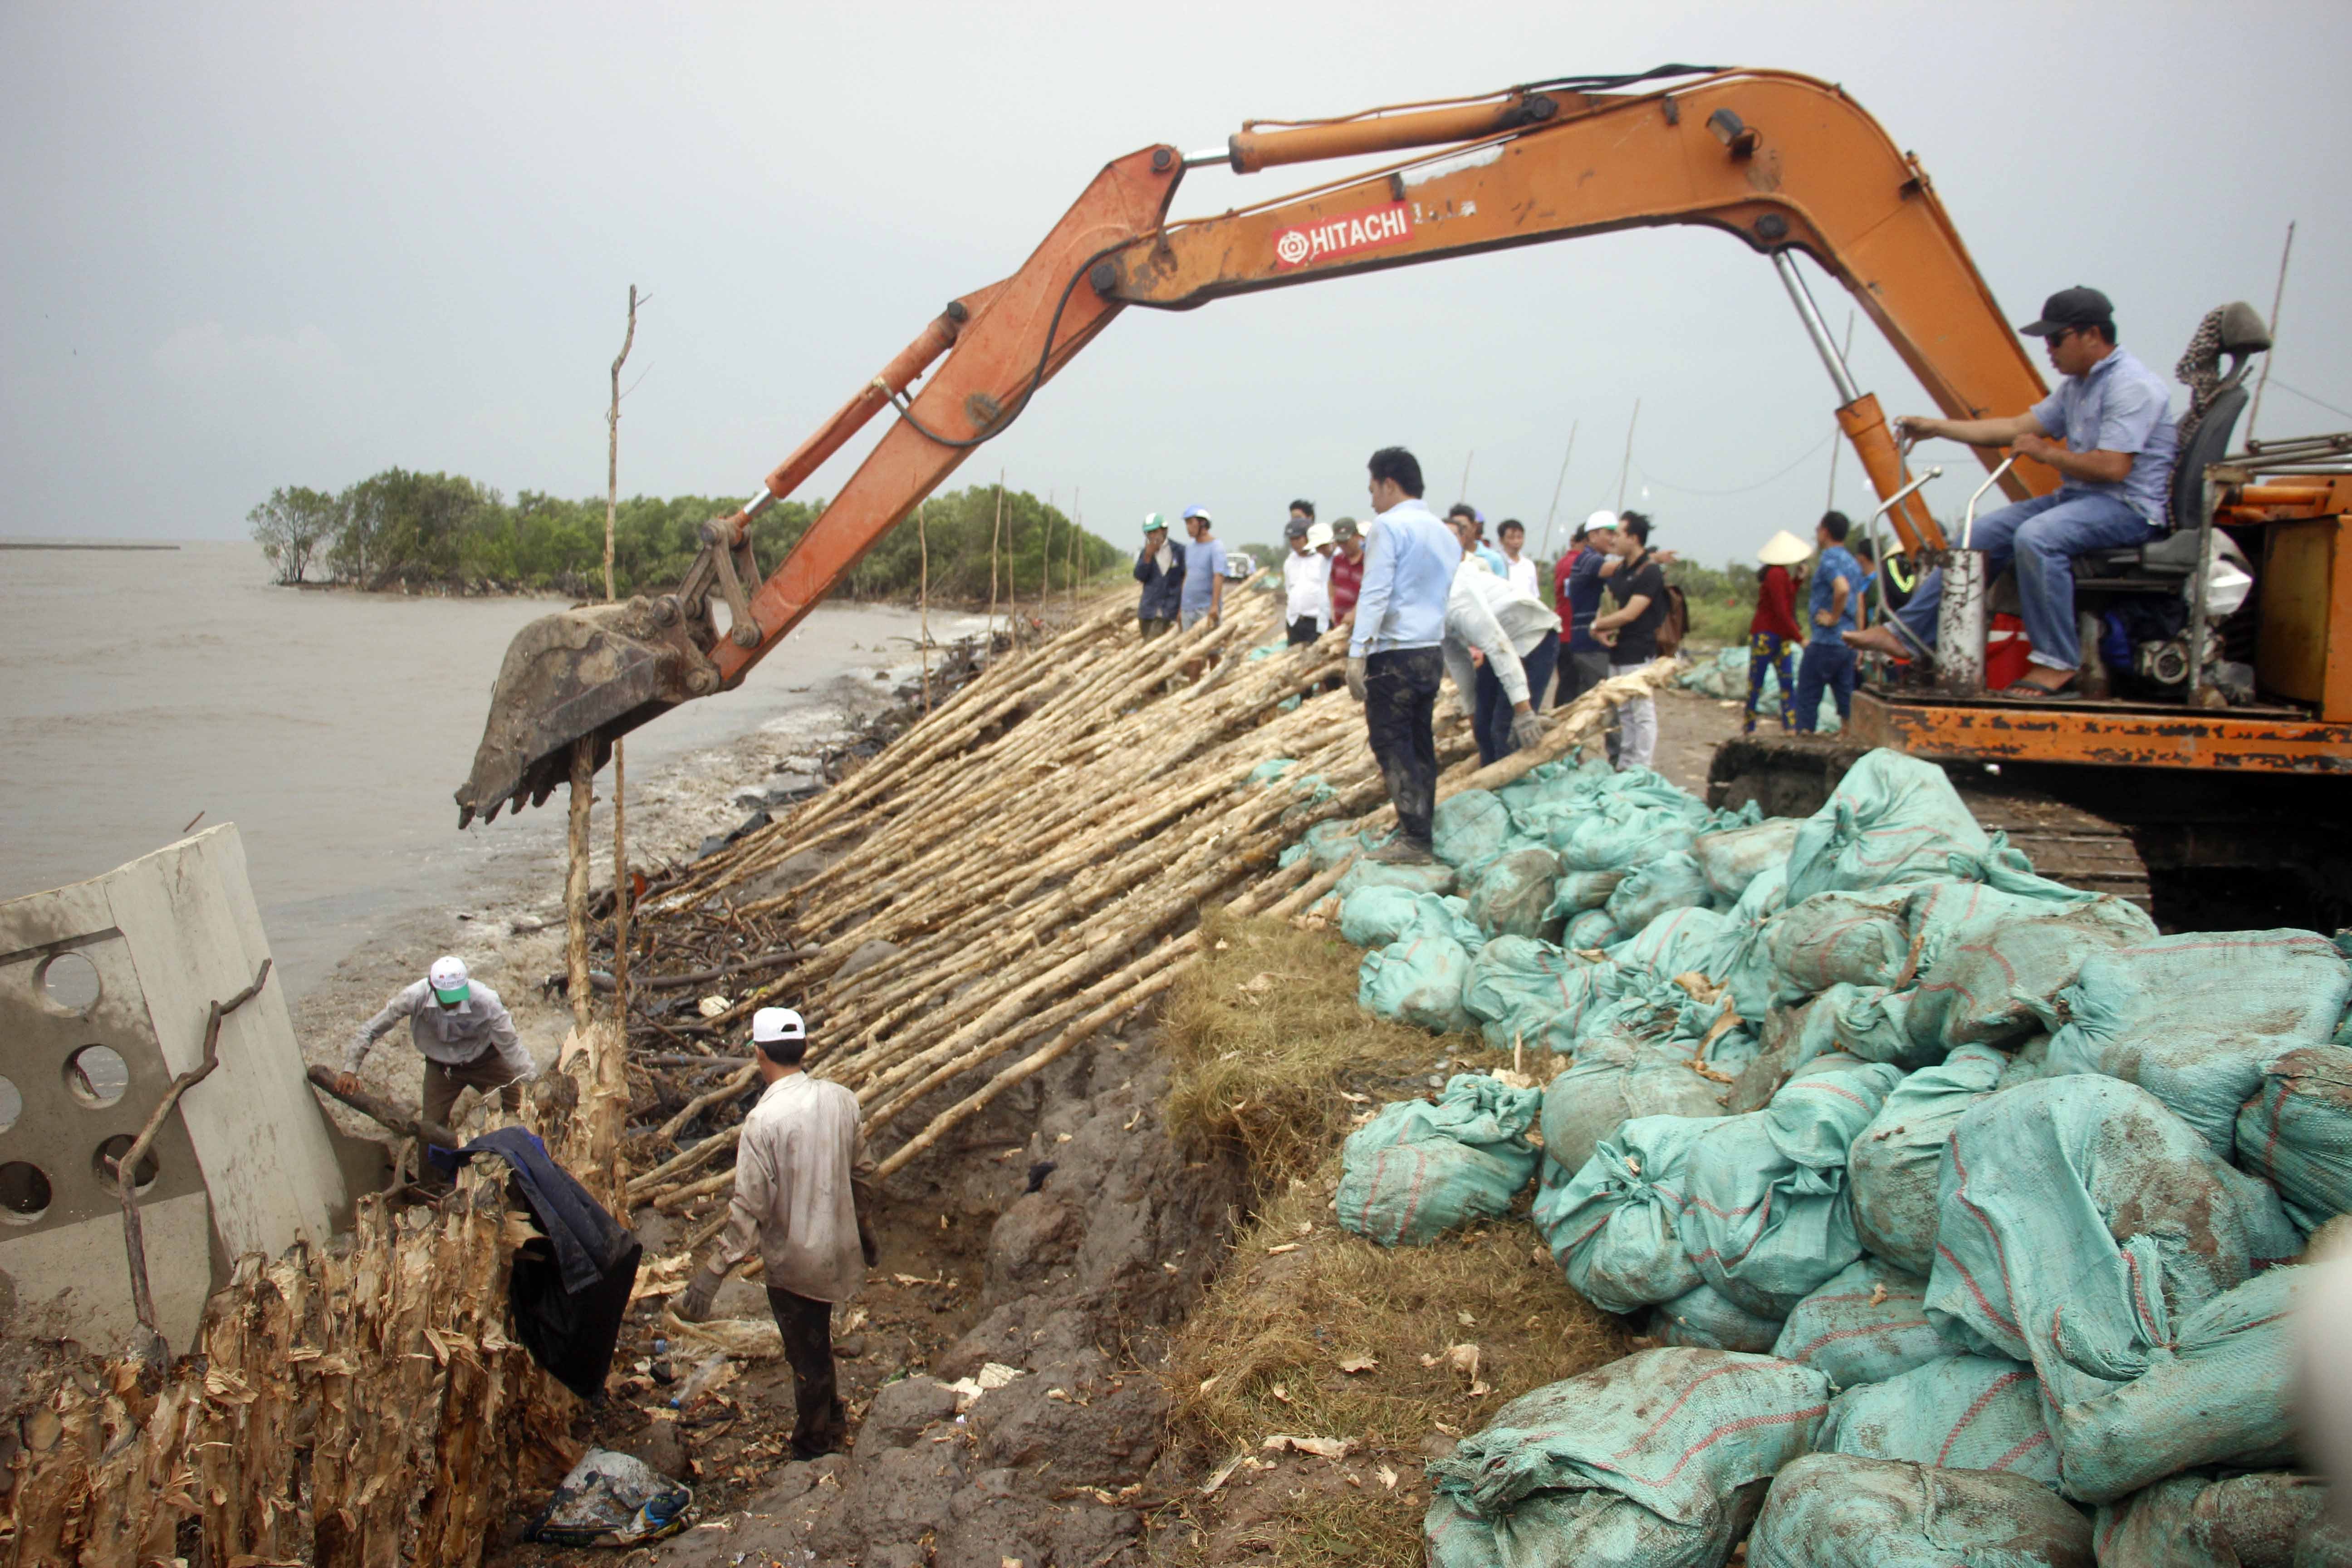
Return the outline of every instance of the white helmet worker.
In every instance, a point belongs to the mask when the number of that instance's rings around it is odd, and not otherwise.
[[[467,1001],[470,994],[468,971],[462,960],[453,955],[443,955],[431,964],[428,973],[428,983],[437,1000],[443,1006],[456,1006]]]
[[[803,1018],[796,1010],[780,1007],[759,1008],[753,1016],[752,1041],[755,1046],[788,1042],[805,1041],[806,1034]]]
[[[1331,524],[1317,521],[1308,526],[1306,535],[1310,549],[1319,549],[1335,543],[1335,537]]]
[[[1584,526],[1591,531],[1615,530],[1619,525],[1619,517],[1613,510],[1601,510],[1589,514]]]

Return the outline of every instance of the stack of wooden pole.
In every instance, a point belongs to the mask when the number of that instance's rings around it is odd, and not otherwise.
[[[1280,870],[1279,854],[1318,821],[1359,817],[1366,827],[1392,820],[1358,707],[1341,686],[1345,634],[1251,657],[1280,631],[1278,598],[1247,591],[1230,595],[1223,622],[1143,642],[1124,594],[1045,644],[998,664],[848,780],[709,860],[640,912],[654,926],[716,907],[779,922],[817,955],[750,988],[713,1022],[731,1033],[760,1005],[795,1005],[812,1016],[814,1069],[856,1090],[888,1174],[1013,1085],[1165,990],[1195,956],[1192,932],[1205,905],[1256,913],[1330,887],[1302,860]],[[1609,704],[1664,681],[1674,667],[1664,661],[1552,716],[1545,744],[1476,772],[1468,725],[1448,696],[1440,698],[1441,794],[1505,782],[1596,733]],[[676,1210],[719,1196],[731,1182],[732,1132],[724,1132],[637,1175],[629,1196]],[[748,1066],[664,1127],[666,1137],[751,1084]],[[920,1107],[929,1114],[901,1140],[884,1135]],[[1254,770],[1281,758],[1290,764],[1269,782],[1252,783]],[[806,879],[781,888],[779,869],[796,857]],[[966,1092],[943,1107],[930,1097],[958,1083]]]

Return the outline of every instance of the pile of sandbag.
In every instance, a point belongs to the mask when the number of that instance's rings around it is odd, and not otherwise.
[[[1450,1011],[1416,997],[1419,1014],[1570,1058],[1543,1092],[1532,1220],[1573,1288],[1607,1310],[1639,1314],[1664,1346],[1517,1402],[1433,1470],[1433,1562],[1721,1563],[1759,1505],[1748,1555],[1779,1564],[1967,1561],[2075,1565],[2099,1562],[2185,1561],[2184,1540],[2210,1541],[2218,1561],[2252,1541],[2276,1561],[2340,1561],[2311,1487],[2294,1481],[2293,1313],[2309,1234],[2352,1207],[2352,940],[2287,931],[2162,936],[2137,907],[2051,882],[1972,819],[1937,767],[1887,752],[1857,763],[1821,812],[1799,823],[1715,815],[1654,775],[1562,767],[1457,810],[1444,843],[1465,899],[1379,926],[1390,942],[1450,942],[1465,983]],[[1695,1448],[1665,1461],[1703,1476],[1703,1499],[1644,1490],[1661,1431],[1611,1427],[1617,1401],[1651,1412],[1693,1408],[1727,1431],[1773,1433],[1705,1463]],[[1546,860],[1552,858],[1549,927],[1527,928]],[[1507,895],[1476,898],[1479,874],[1512,858]],[[1664,1357],[1717,1353],[1738,1378]],[[1589,921],[1605,944],[1570,945],[1576,922]]]

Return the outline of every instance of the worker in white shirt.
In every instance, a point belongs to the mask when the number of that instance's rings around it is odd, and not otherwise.
[[[831,1335],[832,1309],[854,1298],[879,1252],[855,1191],[873,1168],[865,1152],[856,1096],[844,1086],[810,1078],[801,1068],[808,1042],[803,1019],[794,1010],[772,1006],[756,1011],[752,1029],[754,1061],[765,1088],[741,1127],[727,1230],[675,1310],[688,1322],[707,1319],[719,1285],[731,1268],[756,1247],[762,1261],[768,1297],[794,1376],[797,1418],[790,1442],[794,1458],[807,1459],[841,1449],[845,1439],[845,1412],[837,1394]]]
[[[534,1066],[497,993],[471,978],[462,959],[446,954],[431,963],[427,976],[404,988],[362,1026],[347,1046],[336,1088],[346,1094],[359,1091],[358,1070],[373,1044],[403,1019],[409,1023],[412,1042],[425,1059],[420,1109],[423,1121],[447,1129],[458,1099],[467,1088],[499,1095],[502,1108],[510,1116],[521,1109],[521,1083],[533,1075]]]
[[[1443,652],[1459,701],[1471,721],[1483,767],[1541,740],[1545,727],[1532,709],[1558,663],[1559,617],[1539,597],[1495,574],[1479,556],[1470,552],[1455,574],[1447,600]]]
[[[1290,646],[1311,644],[1330,626],[1329,559],[1313,547],[1309,535],[1313,525],[1294,514],[1284,527],[1288,552],[1283,563],[1287,641]]]
[[[1507,582],[1530,596],[1539,596],[1539,580],[1537,562],[1524,554],[1526,526],[1517,519],[1506,519],[1497,527],[1497,538],[1507,569],[1504,574]]]

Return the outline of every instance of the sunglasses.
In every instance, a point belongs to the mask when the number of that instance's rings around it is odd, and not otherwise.
[[[2076,334],[2081,329],[2071,327],[2061,327],[2045,335],[2045,341],[2048,346],[2054,348],[2070,337]]]

